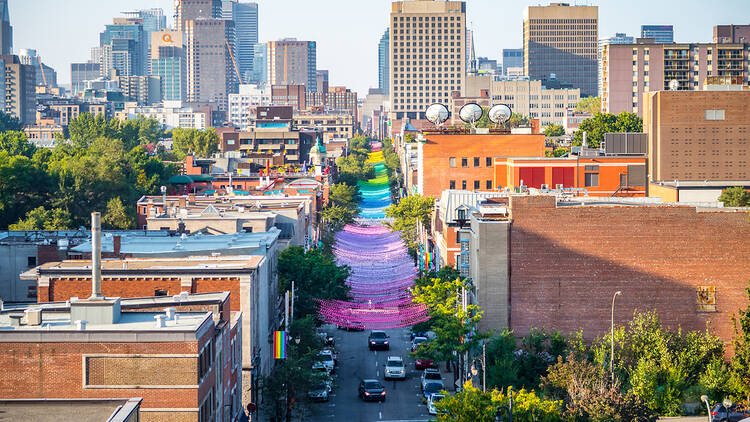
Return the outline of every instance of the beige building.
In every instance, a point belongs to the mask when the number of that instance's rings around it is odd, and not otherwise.
[[[413,0],[415,1],[393,1],[389,24],[390,42],[389,80],[390,90],[391,118],[400,120],[405,117],[412,119],[423,119],[425,110],[430,104],[439,102],[447,103],[453,91],[462,91],[466,75],[466,2],[459,1]]]
[[[639,39],[636,44],[604,45],[602,52],[602,91],[601,95],[602,111],[617,114],[623,111],[632,112],[643,116],[643,106],[641,102],[646,92],[670,89],[669,85],[674,79],[678,90],[701,90],[709,77],[722,77],[735,84],[747,84],[750,80],[749,60],[745,51],[749,44],[713,44],[709,43],[693,44],[656,44],[647,39]]]
[[[305,85],[307,90],[313,91],[317,90],[317,80],[316,41],[300,41],[293,38],[288,38],[276,41],[268,41],[267,46],[267,83],[271,85]]]
[[[725,181],[750,181],[750,120],[747,115],[750,108],[750,91],[659,91],[644,94],[644,130],[649,135],[649,173],[652,181],[700,181],[708,186],[710,182]]]
[[[186,31],[186,21],[198,19],[207,19],[216,18],[221,16],[222,0],[175,0],[175,22],[178,31]]]
[[[354,120],[351,114],[345,111],[335,110],[324,112],[302,112],[294,115],[295,127],[301,130],[315,130],[321,133],[324,139],[328,140],[335,139],[349,139],[353,137],[354,125]]]
[[[530,6],[525,9],[523,26],[524,58],[524,74],[533,79],[545,80],[554,74],[560,82],[572,84],[572,88],[580,88],[582,96],[596,96],[598,87],[598,6],[572,6],[568,3],[550,3],[550,6]]]
[[[4,65],[4,82],[3,91],[4,97],[0,104],[4,104],[4,112],[19,119],[21,124],[34,124],[36,119],[35,106],[36,108],[36,91],[35,89],[36,77],[34,66],[22,64],[17,55],[1,55],[0,60]]]
[[[222,110],[226,110],[228,94],[236,90],[236,77],[229,51],[234,49],[234,30],[232,21],[219,19],[185,20],[186,57],[187,71],[186,98],[187,102],[206,103],[214,103]]]

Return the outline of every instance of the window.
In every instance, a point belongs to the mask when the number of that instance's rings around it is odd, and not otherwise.
[[[474,163],[474,167],[479,167],[480,165],[480,158],[478,157],[474,157],[473,161]]]
[[[467,182],[468,181],[464,180],[462,182],[462,190],[466,190],[467,188]]]
[[[455,168],[456,166],[456,158],[454,157],[450,157],[449,160],[449,165],[451,168]]]
[[[462,158],[461,162],[462,166],[462,168],[468,168],[468,158]]]
[[[198,368],[198,376],[199,382],[207,375],[211,368],[213,363],[214,347],[213,341],[209,340],[204,346],[199,355]]]
[[[706,120],[711,120],[715,121],[720,120],[725,120],[725,110],[706,110],[705,114],[706,116]]]
[[[599,185],[599,173],[585,173],[585,186],[588,187],[598,187]]]
[[[168,294],[168,290],[164,289],[155,289],[154,292],[154,296],[167,296]]]
[[[480,182],[479,180],[475,180],[474,183],[474,190],[479,190],[480,188]]]
[[[37,257],[35,256],[31,256],[27,257],[27,266],[30,267],[35,267],[37,264]]]
[[[450,180],[449,183],[449,189],[453,189],[452,190],[456,188],[456,184],[455,180]]]
[[[486,163],[486,167],[492,167],[492,158],[490,157],[486,157],[485,159]]]
[[[488,190],[492,190],[493,188],[492,184],[492,180],[486,180],[486,189]]]
[[[697,286],[697,312],[716,312],[716,305],[715,286]]]

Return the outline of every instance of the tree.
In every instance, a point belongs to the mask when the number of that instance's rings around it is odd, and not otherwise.
[[[494,389],[485,393],[472,386],[471,382],[467,382],[462,390],[454,395],[448,395],[436,404],[439,422],[494,422],[499,409],[502,414],[507,416],[506,410],[512,393],[513,397],[513,420],[520,422],[560,422],[564,421],[562,414],[562,403],[558,401],[543,400],[532,391],[522,390],[513,393],[510,389],[506,395],[501,391]]]
[[[332,185],[329,194],[329,199],[330,203],[344,208],[353,210],[357,208],[357,204],[361,198],[361,196],[356,186],[349,185],[344,183],[337,183]]]
[[[38,207],[49,203],[51,194],[55,189],[55,181],[47,173],[43,163],[38,163],[33,160],[21,155],[9,155],[7,151],[0,150],[0,228],[7,228],[9,224],[14,223],[23,217],[30,211]]]
[[[588,112],[594,114],[601,112],[601,97],[585,97],[580,99],[579,103],[576,106],[576,112]]]
[[[279,291],[291,290],[291,282],[295,281],[295,315],[302,317],[313,315],[317,316],[317,304],[314,299],[323,299],[346,300],[348,296],[349,288],[345,283],[350,274],[350,269],[345,266],[338,266],[335,262],[332,255],[325,253],[319,249],[313,249],[306,252],[303,247],[293,246],[286,249],[280,253],[278,260]]]
[[[733,315],[732,319],[734,326],[734,331],[735,335],[732,343],[734,350],[734,355],[732,359],[731,366],[734,377],[737,381],[738,391],[746,401],[750,402],[750,304],[744,309],[739,311],[739,316]],[[745,289],[747,297],[750,299],[750,287]]]
[[[528,126],[529,120],[527,116],[524,116],[518,113],[512,113],[510,118],[506,124],[507,127],[512,128],[523,127]]]
[[[637,132],[642,132],[642,119],[635,114],[622,111],[619,115],[604,113],[596,113],[592,118],[585,120],[579,125],[579,129],[574,135],[573,145],[581,146],[584,132],[587,132],[587,143],[590,148],[598,148],[603,140],[606,133]]]
[[[345,225],[353,223],[356,213],[356,209],[350,208],[335,204],[331,204],[322,210],[321,216],[329,228],[335,232],[343,228]]]
[[[16,223],[9,226],[9,230],[65,230],[71,228],[71,221],[70,214],[66,211],[59,208],[48,210],[43,207],[38,207],[27,213],[26,218],[20,220]]]
[[[392,230],[400,232],[402,238],[410,251],[414,254],[418,247],[417,228],[419,223],[429,231],[431,214],[435,199],[415,194],[404,197],[398,204],[393,204],[386,208],[385,213],[387,217],[395,219],[394,221],[386,223]]]
[[[135,220],[129,211],[123,204],[120,197],[113,197],[107,204],[106,211],[102,219],[104,229],[125,230],[131,229],[135,224]]]
[[[0,150],[4,150],[7,151],[9,155],[19,155],[32,158],[36,151],[36,147],[28,141],[25,133],[21,131],[6,131],[1,133],[0,134]]]
[[[220,141],[218,136],[213,128],[209,128],[204,130],[175,128],[172,132],[173,148],[174,152],[180,160],[184,159],[187,155],[194,154],[199,157],[210,157],[214,152],[218,151],[218,146]]]
[[[544,133],[546,137],[554,137],[561,136],[565,135],[565,130],[563,126],[561,125],[554,124],[550,124],[544,127]]]
[[[85,149],[96,139],[104,137],[114,139],[119,138],[119,121],[115,119],[108,119],[102,115],[94,116],[89,113],[82,113],[78,116],[70,120],[68,127],[71,142],[76,148]]]
[[[750,193],[740,186],[724,189],[718,199],[719,202],[723,202],[725,207],[746,207],[750,206]]]
[[[345,157],[339,157],[336,162],[338,169],[338,181],[352,186],[356,186],[358,181],[373,178],[375,173],[373,165],[365,162],[367,156],[353,153]]]
[[[18,118],[10,114],[5,113],[0,111],[0,132],[13,131],[21,131],[23,128]]]

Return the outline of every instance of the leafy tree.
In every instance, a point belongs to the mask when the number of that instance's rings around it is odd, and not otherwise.
[[[356,213],[355,209],[345,207],[340,205],[332,204],[323,209],[321,213],[322,218],[330,229],[335,232],[343,228],[345,225],[353,223]]]
[[[301,247],[294,246],[286,249],[279,255],[278,262],[279,288],[281,292],[291,289],[291,282],[295,281],[295,315],[302,317],[310,315],[317,315],[317,305],[314,299],[326,299],[345,300],[348,296],[349,288],[345,283],[350,273],[350,269],[345,266],[338,266],[335,262],[332,255],[325,253],[319,249],[314,249],[306,251]]]
[[[564,421],[562,414],[562,402],[545,400],[537,396],[534,391],[521,390],[516,392],[509,391],[506,395],[502,391],[494,390],[484,392],[472,386],[471,382],[467,382],[461,392],[454,395],[448,395],[436,404],[439,422],[494,422],[498,409],[507,409],[511,393],[513,397],[513,420],[521,422],[560,422]]]
[[[54,189],[54,180],[45,171],[44,165],[24,156],[16,155],[11,155],[6,151],[0,150],[0,228],[7,228],[9,224],[16,222],[30,211],[40,206],[47,204],[50,198],[50,194]]]
[[[108,119],[102,115],[95,117],[89,113],[82,113],[77,117],[70,120],[68,128],[71,142],[75,147],[83,149],[87,148],[94,140],[103,137],[113,139],[118,137],[119,125],[119,121],[114,119]]]
[[[180,160],[184,159],[187,155],[194,154],[200,157],[209,157],[218,150],[218,146],[220,141],[216,131],[212,128],[204,130],[175,128],[172,132],[173,146],[174,152]]]
[[[733,315],[732,319],[734,326],[735,336],[732,342],[734,353],[731,366],[734,377],[737,381],[738,389],[738,393],[741,394],[746,401],[750,402],[750,304],[744,309],[739,311],[739,316]],[[750,298],[750,287],[745,289],[747,297]]]
[[[637,132],[642,132],[642,119],[633,113],[622,112],[618,115],[603,113],[596,113],[592,118],[585,120],[579,125],[579,129],[574,135],[573,145],[581,146],[583,138],[583,133],[587,132],[587,144],[592,148],[598,148],[603,140],[606,133]]]
[[[718,199],[719,202],[723,202],[724,206],[731,207],[746,207],[750,206],[750,192],[746,191],[743,187],[737,186],[724,189]]]
[[[550,124],[546,126],[545,126],[543,130],[544,133],[546,137],[554,137],[561,136],[565,135],[565,130],[563,126],[561,125],[554,124]]]
[[[329,194],[329,199],[330,203],[347,209],[356,209],[361,196],[356,186],[349,185],[344,183],[337,183],[332,185]]]
[[[345,157],[339,157],[336,162],[338,170],[338,181],[352,186],[356,186],[358,181],[373,178],[375,173],[373,165],[365,162],[367,156],[353,153]]]
[[[35,145],[29,142],[24,132],[20,131],[5,131],[0,133],[0,150],[7,151],[9,155],[19,155],[32,158],[36,150]]]
[[[528,126],[529,122],[529,118],[518,113],[512,113],[510,118],[506,124],[507,128],[512,128],[523,127]]]
[[[124,230],[131,229],[135,224],[135,220],[130,211],[124,206],[120,197],[113,197],[107,204],[106,211],[102,219],[102,222],[105,229],[115,229]]]
[[[387,217],[395,219],[393,222],[386,223],[393,231],[400,231],[402,239],[413,254],[418,249],[417,227],[420,222],[428,231],[430,226],[430,218],[434,202],[434,198],[418,195],[411,195],[401,199],[398,204],[393,204],[386,208],[385,213]]]
[[[597,96],[598,97],[587,97],[581,98],[579,102],[576,106],[576,112],[588,112],[594,114],[601,112],[601,98]]]
[[[26,218],[20,220],[16,223],[9,226],[9,230],[65,230],[71,228],[71,218],[67,211],[60,209],[54,209],[48,210],[43,207],[38,207],[27,213]]]
[[[23,128],[18,118],[10,114],[0,111],[0,132],[13,131],[21,131]]]

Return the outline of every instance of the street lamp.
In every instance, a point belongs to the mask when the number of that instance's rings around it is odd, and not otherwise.
[[[611,362],[610,360],[611,378],[612,382],[614,382],[614,311],[615,299],[617,296],[622,294],[621,291],[616,291],[613,296],[612,300],[611,315]]]
[[[482,391],[486,393],[486,346],[484,343],[482,346],[482,356],[474,359],[472,363],[471,370],[472,375],[475,376],[478,374],[478,370],[475,365],[475,361],[479,360],[482,366]]]
[[[707,395],[702,395],[701,398],[702,401],[706,403],[708,421],[711,422],[712,422],[710,405],[708,399]]]

